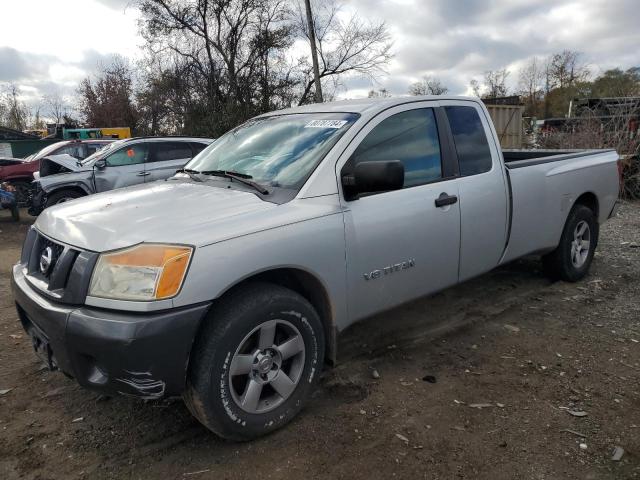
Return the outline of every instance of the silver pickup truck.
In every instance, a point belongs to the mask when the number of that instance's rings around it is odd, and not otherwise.
[[[587,274],[598,240],[599,225],[615,213],[619,183],[616,151],[502,151],[484,105],[477,99],[441,96],[348,101],[304,106],[258,116],[224,135],[189,162],[183,172],[169,179],[90,196],[45,209],[27,235],[20,262],[13,269],[13,289],[20,320],[33,339],[36,351],[52,369],[60,369],[88,389],[151,398],[182,395],[191,412],[207,427],[225,438],[248,439],[270,432],[292,420],[310,395],[325,363],[336,360],[336,334],[360,319],[466,280],[527,254],[541,254],[546,271],[555,278],[576,282]]]

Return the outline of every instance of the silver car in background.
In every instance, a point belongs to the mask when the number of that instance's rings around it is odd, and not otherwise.
[[[78,160],[70,155],[54,155],[43,158],[40,167],[39,177],[36,181],[36,191],[29,213],[37,216],[44,208],[95,193],[103,192],[119,188],[165,179],[172,176],[190,160],[212,142],[214,139],[190,137],[140,137],[120,140],[112,143],[83,160]]]

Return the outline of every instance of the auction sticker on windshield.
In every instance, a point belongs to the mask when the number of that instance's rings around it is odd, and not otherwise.
[[[306,124],[304,128],[327,128],[338,129],[345,125],[348,122],[345,120],[313,120]]]

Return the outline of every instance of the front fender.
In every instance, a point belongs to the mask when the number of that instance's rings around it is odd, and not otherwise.
[[[54,192],[66,188],[78,188],[88,195],[95,193],[93,185],[93,170],[85,171],[69,173],[63,173],[56,175],[45,177],[41,177],[39,181],[40,186],[45,193],[49,195]]]
[[[344,238],[344,228],[342,212],[333,214],[242,236],[205,246],[196,249],[181,291],[177,297],[173,299],[174,306],[184,306],[213,300],[220,297],[232,287],[246,280],[270,270],[290,269],[304,272],[314,277],[324,288],[330,304],[331,316],[338,330],[343,329],[348,323],[346,295],[347,295]]]

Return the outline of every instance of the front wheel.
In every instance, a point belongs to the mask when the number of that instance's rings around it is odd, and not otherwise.
[[[209,314],[197,339],[191,356],[185,401],[192,414],[209,429],[223,438],[238,440],[249,440],[266,434],[287,424],[303,407],[319,377],[324,357],[324,338],[321,320],[309,302],[297,293],[277,285],[256,283],[237,290],[221,301]]]
[[[57,191],[48,196],[47,197],[45,205],[45,208],[58,204],[66,202],[84,196],[76,190],[64,189],[63,190]]]
[[[591,209],[583,205],[576,205],[569,214],[558,247],[552,252],[543,257],[543,264],[546,274],[553,279],[560,279],[571,282],[575,282],[587,275],[594,255],[598,240],[599,228],[595,214]]]

